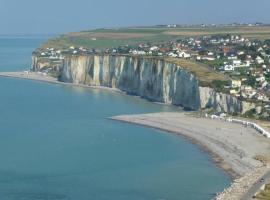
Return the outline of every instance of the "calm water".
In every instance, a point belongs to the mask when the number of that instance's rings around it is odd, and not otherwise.
[[[150,103],[141,99],[110,92],[47,84],[30,81],[0,78],[0,200],[181,200],[198,200],[211,199],[214,193],[221,190],[229,184],[229,178],[211,162],[209,156],[200,151],[197,147],[180,137],[143,127],[107,120],[106,117],[123,114],[169,111],[176,108]],[[28,69],[30,63],[31,51],[47,38],[40,37],[32,38],[14,38],[0,38],[0,70],[5,71]]]

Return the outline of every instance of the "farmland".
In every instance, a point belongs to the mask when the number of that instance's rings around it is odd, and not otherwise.
[[[171,40],[175,40],[187,37],[207,35],[228,34],[238,34],[251,39],[255,39],[254,38],[262,40],[270,38],[270,26],[248,27],[249,26],[229,27],[201,27],[179,28],[172,28],[150,27],[119,28],[107,29],[100,29],[78,32],[68,33],[51,39],[41,47],[49,47],[66,48],[70,46],[83,46],[89,48],[109,48],[116,47],[124,45],[135,45],[141,43],[149,43],[166,42]]]

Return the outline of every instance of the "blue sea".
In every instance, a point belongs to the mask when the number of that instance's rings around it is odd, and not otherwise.
[[[107,118],[116,115],[180,110],[179,108],[155,104],[139,98],[116,93],[108,91],[50,84],[32,81],[6,78],[0,78],[0,200],[205,200],[213,198],[214,194],[229,185],[230,178],[212,162],[210,156],[182,137],[149,128],[108,120]],[[0,37],[0,71],[13,71],[29,69],[31,64],[31,52],[43,42],[47,40],[47,36],[30,36],[24,37],[10,36]]]

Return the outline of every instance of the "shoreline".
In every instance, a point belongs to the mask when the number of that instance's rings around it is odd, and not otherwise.
[[[125,119],[119,119],[117,118],[119,116],[114,117],[107,118],[110,120],[116,121],[128,124],[133,124],[139,126],[148,127],[146,128],[156,129],[164,132],[170,134],[175,134],[184,138],[188,141],[196,146],[204,153],[208,154],[215,165],[223,171],[229,176],[232,181],[241,177],[241,176],[232,169],[230,167],[229,168],[227,163],[224,163],[224,160],[216,153],[210,149],[205,145],[199,141],[193,138],[186,135],[180,133],[176,131],[172,131],[165,128],[159,128],[149,125],[134,122],[123,120]]]
[[[252,129],[248,127],[244,127],[238,124],[230,124],[225,122],[203,118],[194,117],[187,113],[152,113],[154,114],[131,115],[115,116],[108,119],[133,124],[140,125],[160,130],[172,134],[180,135],[199,147],[201,150],[209,155],[217,166],[227,173],[232,179],[232,183],[230,187],[225,189],[214,198],[220,200],[233,199],[238,200],[248,193],[255,183],[269,171],[269,167],[254,158],[256,155],[263,154],[268,155],[270,146],[270,140],[257,133]],[[253,142],[254,146],[244,144],[248,141]],[[209,129],[211,130],[207,132],[204,135],[204,131]],[[217,134],[209,133],[212,132],[218,132]],[[243,138],[244,142],[241,141]]]
[[[244,131],[249,128],[236,124],[231,124],[223,122],[219,120],[213,120],[204,118],[200,118],[190,115],[191,111],[189,114],[185,113],[158,113],[139,115],[127,115],[112,117],[107,119],[139,125],[161,130],[168,133],[173,134],[180,135],[199,147],[204,153],[207,153],[215,164],[229,175],[233,182],[231,186],[218,195],[216,199],[220,200],[233,199],[237,200],[242,198],[238,195],[243,195],[243,190],[246,194],[249,188],[254,185],[259,178],[263,176],[266,172],[270,171],[268,167],[263,166],[262,162],[254,159],[255,154],[250,156],[248,145],[246,146],[243,144],[251,144],[257,139],[264,141],[262,146],[259,141],[255,142],[259,154],[263,152],[269,155],[270,145],[269,138],[266,146],[264,138],[253,130]],[[98,89],[125,94],[125,92],[117,89],[99,86],[89,86],[81,84],[67,83],[58,81],[57,79],[41,72],[26,72],[0,72],[0,77],[23,79],[46,83],[87,88],[94,89]],[[230,126],[234,126],[235,130],[234,134],[227,137],[222,137],[222,135],[217,137],[212,134],[214,132],[226,132],[226,127],[231,131]],[[235,135],[239,134],[239,130],[245,132],[249,132],[249,141],[241,141],[244,137],[240,139],[236,137],[238,144],[233,141]],[[155,115],[163,115],[156,119]],[[182,123],[181,119],[184,123],[179,127],[176,126]],[[168,123],[168,117],[173,123]],[[236,197],[233,196],[232,192],[236,194]],[[137,120],[142,117],[141,121]],[[158,121],[150,121],[154,119]],[[198,124],[194,122],[198,120]],[[238,143],[240,143],[241,143],[240,148]],[[209,121],[211,122],[209,127]]]
[[[124,92],[120,90],[115,88],[111,88],[99,86],[87,86],[89,85],[71,83],[63,82],[59,81],[58,79],[53,77],[46,74],[47,75],[37,72],[30,72],[26,71],[22,72],[15,71],[13,72],[0,72],[0,77],[10,78],[28,80],[40,82],[60,85],[64,85],[69,86],[86,88],[95,89],[99,89],[103,90],[116,92],[120,93],[124,93]]]

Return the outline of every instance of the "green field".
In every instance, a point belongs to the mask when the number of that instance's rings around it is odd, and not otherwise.
[[[270,39],[270,26],[248,27],[242,26],[237,27],[211,27],[201,28],[197,27],[191,28],[166,28],[148,27],[126,28],[104,29],[99,29],[87,31],[68,33],[49,40],[49,41],[42,46],[43,48],[45,47],[66,48],[70,46],[82,46],[90,48],[109,48],[116,47],[124,45],[135,45],[141,43],[152,42],[150,43],[161,42],[166,42],[166,41],[179,39],[185,37],[206,35],[227,34],[239,34],[252,39],[256,38],[262,40],[266,39]]]

